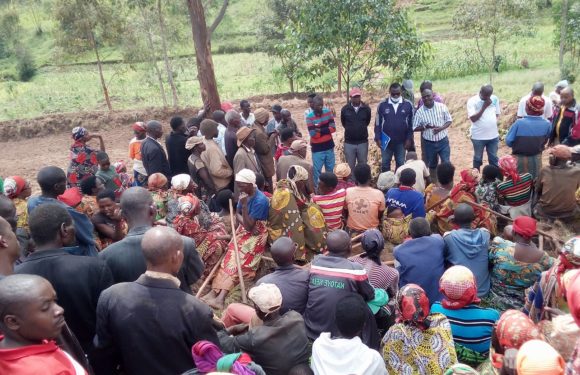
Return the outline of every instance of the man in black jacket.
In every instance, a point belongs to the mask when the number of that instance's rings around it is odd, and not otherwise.
[[[190,152],[184,148],[188,138],[186,125],[182,117],[173,117],[170,122],[172,130],[171,134],[165,140],[171,174],[173,176],[180,174],[189,174],[188,163]]]
[[[151,195],[146,189],[139,187],[131,187],[121,195],[121,208],[123,216],[126,220],[129,228],[127,236],[122,240],[112,244],[99,253],[99,257],[105,261],[112,272],[115,283],[136,281],[146,271],[146,264],[142,249],[142,240],[145,233],[153,226],[156,210]],[[180,288],[191,295],[192,292],[190,286],[196,282],[203,273],[204,265],[195,247],[194,241],[187,237],[182,237],[184,245],[183,253],[184,261],[177,275],[181,283]]]
[[[344,151],[346,160],[352,171],[355,167],[359,163],[367,164],[368,148],[368,127],[371,121],[371,110],[369,106],[361,101],[361,95],[362,93],[360,89],[355,87],[350,90],[350,102],[345,105],[341,110],[341,122],[345,130],[344,137]]]
[[[15,270],[15,274],[33,274],[41,276],[48,280],[53,286],[58,296],[59,303],[65,310],[65,319],[90,359],[94,350],[92,341],[95,333],[96,321],[96,310],[98,299],[102,291],[112,285],[113,279],[110,270],[102,260],[95,257],[80,256],[72,255],[64,249],[75,242],[75,228],[71,216],[62,205],[53,203],[46,203],[33,210],[29,217],[29,229],[36,246],[35,252],[28,256]]]
[[[172,176],[168,160],[165,152],[159,140],[163,135],[163,129],[162,124],[157,121],[153,120],[147,123],[147,136],[141,146],[141,152],[143,164],[148,176],[150,176],[155,173],[162,173],[170,180]]]
[[[184,243],[180,235],[173,229],[166,227],[156,227],[148,230],[142,238],[142,253],[147,266],[145,272],[134,282],[116,284],[103,292],[97,306],[97,331],[95,341],[97,348],[103,352],[104,361],[111,369],[110,373],[114,374],[114,369],[120,363],[124,374],[180,374],[195,367],[191,353],[191,347],[198,341],[205,340],[219,344],[213,324],[211,309],[196,298],[183,292],[180,288],[181,281],[176,277],[180,269],[184,258]]]

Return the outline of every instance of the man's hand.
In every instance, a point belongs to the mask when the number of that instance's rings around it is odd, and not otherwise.
[[[236,325],[226,328],[227,332],[231,335],[239,335],[245,332],[249,329],[249,325],[247,324],[240,324]]]
[[[239,200],[242,206],[246,206],[247,205],[248,195],[244,193],[240,193],[239,198]]]
[[[445,129],[441,128],[433,128],[433,134],[435,135],[439,133]]]
[[[122,217],[121,213],[121,209],[120,208],[116,208],[113,213],[113,214],[110,218],[111,220],[116,221],[121,221]]]
[[[485,100],[483,104],[483,108],[486,108],[490,106],[491,104],[492,106],[492,102],[491,98],[489,98]]]

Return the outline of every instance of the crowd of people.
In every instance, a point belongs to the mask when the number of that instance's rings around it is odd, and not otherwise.
[[[580,217],[580,124],[573,89],[563,80],[547,98],[538,82],[520,102],[517,117],[504,139],[512,154],[498,156],[500,103],[489,84],[466,102],[473,152],[472,168],[461,170],[456,180],[448,131],[454,119],[429,80],[420,85],[420,100],[416,104],[411,81],[390,84],[388,97],[377,106],[373,125],[371,107],[362,101],[362,89],[353,88],[337,122],[343,129],[344,156],[335,156],[336,113],[320,95],[309,94],[301,128],[282,105],[255,109],[244,99],[236,111],[230,102],[211,113],[205,109],[189,120],[174,116],[163,145],[164,125],[156,120],[132,124],[133,138],[128,145],[131,171],[124,161],[110,162],[103,137],[78,126],[73,129],[68,171],[55,166],[42,167],[35,178],[41,193],[32,196],[31,182],[20,176],[5,176],[0,193],[0,373],[13,374],[291,374],[580,374],[580,235],[565,239],[539,231],[537,220],[576,228]],[[380,173],[374,177],[368,160],[370,127],[374,125],[374,142],[381,152]],[[542,166],[542,153],[549,154],[549,165]],[[544,250],[549,242],[557,249],[551,254]],[[415,132],[420,134],[420,147],[415,147]],[[90,145],[93,139],[100,141],[98,150]],[[243,295],[232,293],[239,285]]]

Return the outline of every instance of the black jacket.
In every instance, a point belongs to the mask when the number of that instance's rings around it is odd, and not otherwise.
[[[93,257],[71,255],[64,249],[50,250],[38,251],[31,254],[14,270],[16,274],[32,274],[42,276],[50,282],[56,291],[59,305],[63,307],[66,321],[72,331],[75,335],[86,352],[92,352],[92,341],[95,333],[96,321],[96,310],[98,299],[102,291],[114,284],[111,272],[103,260]]]
[[[185,147],[188,137],[186,134],[172,132],[165,140],[171,174],[173,176],[180,174],[189,174],[188,163],[188,159],[191,153]]]
[[[350,102],[341,108],[341,121],[342,125],[345,129],[344,142],[351,144],[359,144],[368,142],[368,127],[371,121],[371,108],[362,102],[357,113]]]
[[[120,362],[124,374],[137,375],[180,374],[195,367],[191,352],[192,345],[201,340],[207,340],[219,345],[217,335],[212,325],[212,310],[196,298],[183,292],[171,280],[154,278],[143,274],[134,282],[116,284],[103,292],[98,302],[97,313],[97,331],[95,342],[105,363],[112,369]]]
[[[142,253],[141,242],[145,232],[151,227],[138,227],[130,230],[124,239],[112,244],[99,253],[99,257],[105,261],[112,272],[114,283],[129,282],[137,280],[146,270],[146,266],[145,259]],[[187,293],[192,294],[190,286],[196,282],[202,274],[204,269],[204,265],[195,247],[194,241],[190,238],[182,236],[184,243],[184,260],[178,275],[181,282],[180,288]]]
[[[141,155],[143,164],[148,176],[149,176],[155,173],[162,173],[169,179],[172,177],[170,167],[165,152],[160,144],[152,138],[148,137],[141,143]]]

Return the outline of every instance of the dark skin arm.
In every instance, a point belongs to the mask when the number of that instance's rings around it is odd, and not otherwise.
[[[122,228],[121,221],[120,212],[116,210],[115,216],[110,218],[114,221],[114,228],[106,224],[98,223],[93,223],[98,233],[103,236],[111,239],[114,241],[119,241],[123,239],[124,235]]]
[[[475,122],[479,120],[485,111],[492,103],[491,99],[489,97],[488,99],[484,101],[484,103],[482,107],[478,112],[473,115],[469,117],[472,122]]]
[[[382,222],[384,211],[384,210],[382,211],[378,211],[378,214],[379,222]]]
[[[429,186],[431,184],[431,180],[430,176],[425,176],[427,177],[424,177],[425,182],[425,186]]]
[[[248,232],[253,233],[254,227],[255,229],[256,220],[253,219],[249,214],[248,201],[248,197],[246,196],[241,198],[240,197],[240,201],[242,206],[241,221],[239,217],[238,219],[244,227]]]
[[[198,176],[212,195],[216,193],[216,188],[214,183],[209,174],[209,173],[206,167],[199,169],[197,172]]]
[[[100,144],[100,150],[104,152],[106,151],[105,148],[104,141],[101,135],[95,134],[93,134],[89,136],[89,140],[96,139],[98,139]]]
[[[434,129],[433,132],[435,134],[437,134],[446,129],[450,126],[452,122],[450,121],[449,121],[445,123],[443,127],[439,127]]]

